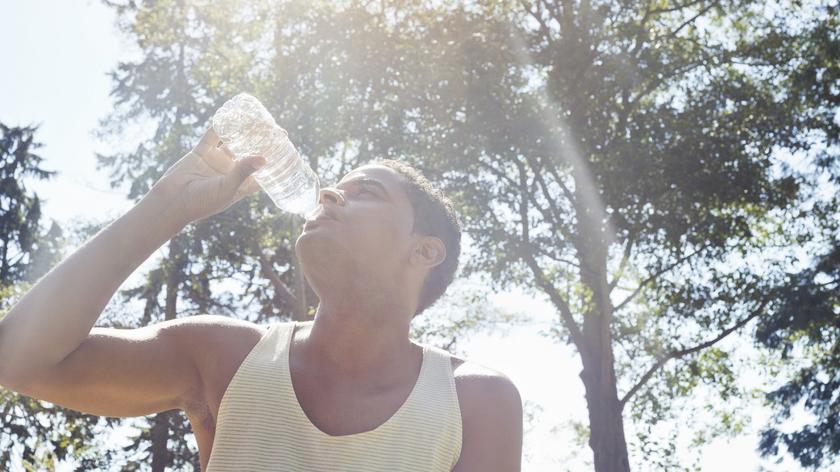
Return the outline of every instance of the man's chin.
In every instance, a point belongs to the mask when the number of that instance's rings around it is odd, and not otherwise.
[[[340,245],[332,232],[326,231],[313,231],[318,229],[316,228],[312,231],[305,231],[300,234],[295,243],[295,250],[297,257],[301,260],[306,260],[319,261],[323,259],[333,260],[340,250]]]

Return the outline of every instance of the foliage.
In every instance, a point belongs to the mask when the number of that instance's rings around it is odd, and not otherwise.
[[[653,424],[668,418],[677,398],[693,396],[699,385],[712,385],[723,398],[745,394],[734,387],[730,352],[704,351],[780,305],[773,288],[783,281],[792,258],[773,252],[804,236],[788,224],[808,183],[776,158],[778,151],[798,152],[835,141],[838,129],[808,73],[812,63],[826,60],[809,41],[830,23],[835,11],[814,4],[749,2],[416,2],[215,2],[213,6],[178,2],[130,3],[122,6],[125,29],[147,53],[142,61],[122,64],[114,75],[118,111],[105,122],[106,130],[145,115],[157,122],[156,134],[133,153],[101,158],[116,178],[132,181],[132,196],[139,196],[176,157],[221,102],[241,89],[255,93],[286,128],[303,155],[323,178],[331,179],[373,158],[396,158],[408,162],[446,187],[474,240],[477,253],[465,263],[464,274],[488,273],[494,291],[513,286],[548,294],[561,320],[555,333],[575,346],[583,361],[595,465],[598,470],[628,462],[621,413],[629,404],[634,422]],[[288,262],[294,223],[272,215],[264,198],[231,211],[229,227],[220,219],[208,221],[206,233],[186,238],[209,253],[230,256],[225,267],[249,267],[248,274],[260,274],[254,259],[262,247],[274,250],[271,261],[287,288],[294,286],[294,266]],[[192,277],[212,279],[215,269],[195,267]],[[215,236],[235,233],[239,251]],[[741,420],[733,420],[725,432],[738,432]]]
[[[11,470],[14,463],[20,463],[29,470],[55,470],[56,465],[63,460],[77,463],[84,470],[101,469],[113,461],[114,451],[97,438],[117,424],[119,420],[112,418],[102,418],[82,413],[13,392],[0,386],[0,452],[0,470]],[[8,311],[31,287],[32,283],[26,282],[0,284],[0,320]]]
[[[516,287],[546,294],[558,313],[554,336],[573,345],[581,357],[589,414],[589,442],[596,470],[622,470],[652,454],[673,467],[673,443],[662,442],[644,429],[674,418],[674,409],[703,390],[713,390],[727,420],[712,434],[736,434],[745,421],[726,407],[751,394],[735,386],[737,355],[724,344],[753,321],[785,312],[784,288],[795,255],[781,251],[810,237],[796,222],[811,181],[778,158],[783,154],[819,154],[827,166],[839,135],[836,114],[836,6],[817,2],[608,1],[376,2],[221,1],[212,3],[165,0],[113,2],[123,33],[140,47],[140,59],[121,63],[113,73],[115,112],[102,120],[101,136],[119,137],[128,124],[148,125],[152,133],[130,152],[99,156],[100,165],[110,170],[113,184],[130,183],[130,198],[137,199],[199,137],[213,111],[235,92],[250,91],[264,102],[323,181],[333,180],[366,161],[383,158],[403,159],[443,186],[456,204],[475,250],[463,267],[463,275],[486,274],[494,292]],[[260,196],[192,225],[170,243],[168,257],[148,273],[144,284],[124,290],[118,303],[142,301],[142,313],[128,315],[133,326],[209,310],[264,321],[307,316],[315,302],[296,269],[293,247],[298,221],[274,211],[268,198]],[[624,433],[625,417],[637,426],[630,457]]]
[[[43,145],[34,140],[38,127],[11,127],[0,123],[0,211],[0,240],[2,247],[0,254],[0,284],[6,285],[15,281],[26,280],[34,281],[46,272],[56,260],[62,234],[61,228],[54,222],[47,231],[43,231],[41,217],[41,201],[37,194],[29,194],[24,178],[43,180],[55,177],[55,171],[46,171],[39,166],[44,159],[33,152]]]
[[[811,236],[807,253],[816,255],[805,268],[792,273],[779,283],[781,305],[772,315],[761,321],[755,334],[758,343],[775,353],[779,361],[790,365],[793,373],[780,377],[775,388],[767,394],[766,401],[776,411],[771,421],[762,431],[759,450],[766,456],[777,456],[785,452],[791,455],[804,467],[820,468],[835,462],[840,455],[840,430],[837,423],[840,418],[840,377],[840,312],[840,250],[837,189],[840,182],[840,160],[837,153],[840,125],[837,114],[840,103],[840,21],[837,2],[829,2],[818,7],[807,28],[785,32],[777,40],[791,43],[801,56],[793,67],[793,79],[798,93],[812,102],[817,113],[813,120],[821,123],[820,132],[811,136],[817,144],[804,161],[809,165],[804,166],[814,184],[801,218],[808,222]],[[784,423],[794,418],[797,425],[792,427]]]
[[[33,283],[50,269],[60,258],[64,242],[62,228],[54,221],[47,230],[43,226],[40,198],[27,188],[27,179],[48,179],[55,176],[55,172],[41,169],[43,158],[32,152],[42,146],[35,139],[37,127],[10,127],[0,123],[0,227],[0,319]],[[94,451],[96,431],[102,420],[18,394],[0,387],[0,470],[10,470],[13,463],[17,462],[32,470],[54,470],[56,462],[70,458],[80,463],[93,465],[98,464],[98,457],[108,451],[103,447]]]
[[[840,282],[840,244],[811,267],[791,276],[784,292],[784,305],[770,317],[763,321],[756,334],[757,341],[776,351],[784,361],[796,356],[803,358],[805,363],[793,376],[767,395],[767,401],[777,410],[772,423],[762,431],[760,449],[764,455],[779,455],[781,445],[804,467],[819,467],[831,464],[840,453],[840,372]],[[808,415],[805,421],[792,430],[783,426],[800,405]]]
[[[810,41],[832,25],[837,12],[816,4],[749,2],[540,2],[457,5],[428,23],[427,29],[409,29],[409,19],[395,29],[418,34],[405,41],[416,45],[413,64],[435,64],[422,74],[400,70],[400,75],[424,80],[404,97],[407,121],[402,151],[442,175],[462,203],[467,227],[479,248],[467,271],[488,271],[497,290],[516,284],[546,292],[561,319],[554,333],[575,345],[583,361],[596,470],[626,470],[622,417],[625,405],[637,426],[653,425],[672,417],[678,399],[696,394],[700,384],[716,388],[720,399],[753,395],[735,387],[730,352],[708,351],[758,317],[771,313],[780,305],[776,290],[796,256],[778,251],[808,237],[795,223],[804,187],[814,184],[780,161],[779,154],[811,151],[837,142],[837,124],[815,81],[802,80],[831,59]],[[734,417],[717,434],[737,434],[745,419]],[[642,435],[638,451],[658,447],[667,459],[671,444],[657,446]],[[645,462],[649,456],[641,453],[634,461]]]

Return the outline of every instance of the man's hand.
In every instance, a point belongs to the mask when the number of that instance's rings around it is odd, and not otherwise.
[[[266,162],[262,156],[249,156],[237,161],[231,151],[223,144],[211,126],[195,147],[169,168],[148,193],[162,199],[169,205],[171,215],[183,225],[221,212],[244,197],[258,192],[260,188],[251,174]]]

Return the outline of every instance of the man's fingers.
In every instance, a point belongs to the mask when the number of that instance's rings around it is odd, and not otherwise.
[[[248,196],[257,193],[262,190],[262,189],[256,181],[253,176],[249,176],[243,183],[240,187],[238,191],[240,193],[244,196]]]
[[[228,195],[235,195],[239,193],[239,188],[245,186],[246,182],[258,168],[266,164],[265,158],[258,156],[248,156],[236,162],[231,172],[224,176],[224,182],[223,186]]]
[[[236,157],[232,151],[223,143],[210,125],[193,151],[208,165],[217,172],[224,175],[228,174],[234,170],[236,162]]]
[[[237,159],[235,155],[229,148],[225,143],[220,141],[218,145],[216,147],[217,152],[220,152],[225,156],[230,159],[231,162]]]
[[[260,192],[262,189],[256,181],[253,176],[249,176],[246,180],[244,184],[244,194],[249,195]]]
[[[240,186],[237,191],[234,197],[234,201],[237,201],[244,197],[252,195],[262,190],[258,183],[256,181],[253,176],[249,176]]]
[[[212,126],[209,126],[202,137],[199,142],[195,147],[197,151],[205,152],[213,149],[222,141],[216,133]]]

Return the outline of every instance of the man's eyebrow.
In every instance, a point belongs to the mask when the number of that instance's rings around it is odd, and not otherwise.
[[[387,198],[391,199],[391,195],[388,192],[383,184],[376,180],[364,177],[360,178],[357,178],[342,182],[344,183],[357,184],[367,184],[372,185],[377,187],[384,193]]]

